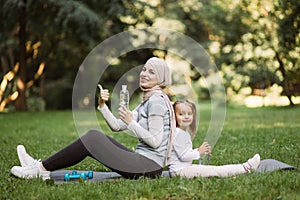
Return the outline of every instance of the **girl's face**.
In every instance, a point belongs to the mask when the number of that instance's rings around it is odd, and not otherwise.
[[[155,71],[152,66],[148,65],[145,65],[142,70],[140,74],[140,86],[145,89],[148,89],[153,87],[157,85],[158,85],[157,75],[156,75]]]
[[[179,128],[183,130],[185,130],[190,126],[193,121],[193,111],[191,106],[186,103],[180,103],[176,105],[175,110],[175,114],[177,123]]]

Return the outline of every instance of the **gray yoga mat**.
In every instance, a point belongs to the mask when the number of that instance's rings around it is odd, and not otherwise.
[[[273,159],[264,159],[266,160],[261,160],[261,162],[257,172],[260,173],[270,172],[278,170],[293,170],[298,171],[300,170],[295,167],[287,164]],[[122,176],[115,172],[93,172],[93,178],[91,179],[87,179],[87,181],[91,182],[95,182],[113,180],[121,178]],[[73,179],[69,181],[65,181],[64,179],[64,175],[68,173],[68,174],[72,174],[73,173],[71,172],[75,170],[57,170],[50,173],[50,178],[55,181],[54,182],[58,184],[63,183],[78,182],[78,179]],[[169,172],[167,171],[163,171],[162,176],[162,177],[166,177],[169,178]],[[79,174],[83,172],[87,173],[89,171],[76,170],[78,174]]]
[[[293,166],[292,166],[277,160],[271,159],[264,159],[266,160],[261,160],[260,166],[258,168],[257,172],[261,173],[265,172],[269,172],[279,170],[294,170],[298,171],[300,170]]]
[[[96,182],[112,180],[118,179],[123,177],[121,175],[115,172],[93,172],[93,177],[92,179],[88,179],[87,177],[86,181],[92,182]],[[73,174],[71,173],[75,170],[57,170],[50,173],[50,178],[55,181],[54,182],[58,184],[63,183],[70,183],[79,182],[79,180],[77,179],[72,179],[68,181],[65,181],[64,179],[64,175],[67,174]],[[162,174],[163,177],[170,177],[168,171],[163,171]],[[88,171],[76,170],[75,171],[79,174],[83,172],[86,173],[88,173]]]

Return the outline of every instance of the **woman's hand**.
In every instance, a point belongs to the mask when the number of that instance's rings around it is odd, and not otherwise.
[[[98,103],[101,109],[103,106],[104,106],[106,101],[108,101],[109,97],[109,93],[108,89],[103,89],[101,85],[99,83],[98,86],[100,90],[99,98],[98,99]]]
[[[125,106],[120,104],[119,111],[118,109],[119,113],[119,118],[123,121],[128,125],[133,119],[133,115],[131,111]]]
[[[211,154],[211,149],[210,145],[206,142],[202,142],[204,143],[198,148],[198,151],[201,157],[202,156],[206,153],[209,154]]]

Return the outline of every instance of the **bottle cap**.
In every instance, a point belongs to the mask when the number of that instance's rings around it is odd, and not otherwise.
[[[127,90],[127,85],[122,85],[122,90]]]

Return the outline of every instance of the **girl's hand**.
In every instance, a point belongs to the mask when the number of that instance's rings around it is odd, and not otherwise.
[[[198,151],[201,157],[202,156],[206,153],[209,154],[211,154],[211,149],[210,145],[206,142],[202,142],[204,143],[198,148]]]
[[[133,115],[131,111],[125,106],[120,104],[119,111],[118,109],[119,113],[119,118],[123,121],[128,125],[133,119]]]
[[[101,109],[103,106],[104,106],[106,101],[108,101],[109,97],[109,93],[108,89],[103,89],[101,85],[99,83],[98,86],[100,90],[99,98],[98,99],[98,103]]]

